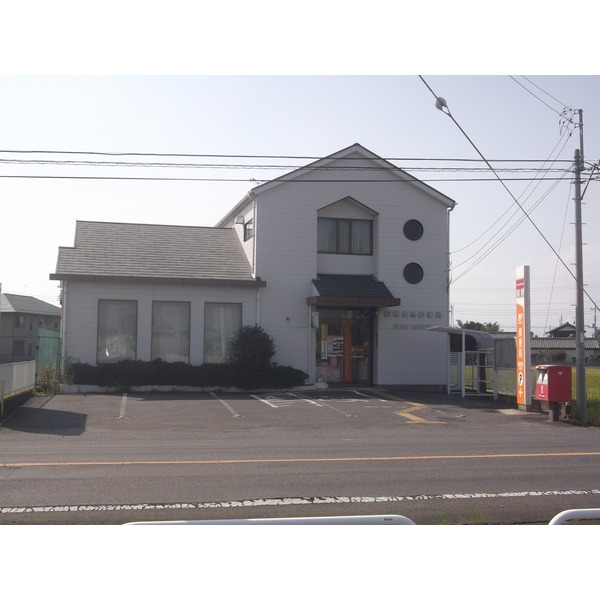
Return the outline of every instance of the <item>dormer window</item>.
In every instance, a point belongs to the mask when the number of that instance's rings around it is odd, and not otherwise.
[[[368,255],[372,255],[373,251],[373,224],[372,220],[352,219],[322,218],[318,218],[318,253],[333,254]]]

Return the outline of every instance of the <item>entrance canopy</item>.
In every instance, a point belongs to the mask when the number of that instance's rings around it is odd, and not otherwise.
[[[337,306],[362,308],[367,307],[377,307],[398,306],[401,302],[400,298],[395,298],[383,282],[379,281],[372,275],[318,274],[316,279],[311,280],[318,295],[307,297],[307,305],[326,306]]]

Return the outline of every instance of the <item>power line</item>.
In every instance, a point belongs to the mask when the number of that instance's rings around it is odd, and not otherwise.
[[[453,252],[452,254],[460,252],[468,248],[475,243],[491,230],[493,227],[511,211],[510,206],[490,227],[483,232],[472,242],[466,246],[460,249]],[[557,162],[558,158],[553,161],[551,161],[552,154],[556,151],[559,144],[561,140],[559,140],[551,152],[547,160],[553,164]],[[503,228],[507,226],[514,216],[517,211],[517,209],[513,207],[513,214],[495,235],[497,235]],[[528,197],[529,198],[537,188],[538,188],[542,181],[545,181],[546,179],[542,177],[538,182],[534,189],[530,193]],[[560,150],[557,151],[557,157],[562,151],[566,145],[566,144],[569,139],[571,134],[570,133]],[[481,251],[485,246],[485,245],[479,250]],[[562,137],[566,137],[564,133]]]
[[[436,104],[442,112],[451,118],[451,119],[463,134],[479,155],[486,163],[495,174],[495,171],[481,152],[453,116],[447,106],[444,100],[437,96],[430,86],[429,86],[421,75],[420,78],[436,99]],[[498,180],[503,186],[507,192],[533,226],[551,250],[554,253],[574,279],[577,279],[546,237],[535,223],[529,214],[525,210],[500,177],[496,176]]]
[[[535,98],[551,110],[560,116],[561,116],[561,112],[552,107],[540,98],[530,90],[521,83],[513,76],[509,76],[512,80]],[[561,104],[564,109],[567,105]],[[539,88],[542,92],[541,88]]]
[[[549,97],[562,106],[562,107],[571,109],[568,104],[564,103],[557,99],[539,86],[534,82],[529,79],[525,76],[521,76],[521,77],[530,83]]]
[[[28,150],[0,149],[0,154],[47,154],[51,155],[62,154],[120,157],[130,156],[135,157],[141,157],[145,156],[152,157],[191,158],[214,158],[229,159],[233,158],[246,159],[295,160],[321,160],[329,158],[321,156],[283,155],[224,154],[171,153],[142,152],[113,152],[91,151],[57,150]],[[389,161],[445,161],[468,162],[483,162],[477,158],[454,158],[424,157],[377,157],[382,160]],[[488,159],[489,162],[547,162],[541,159],[502,159]],[[338,161],[362,161],[365,157],[334,157]],[[566,160],[563,162],[571,162]]]
[[[394,172],[398,170],[424,172],[464,172],[480,173],[490,172],[488,167],[434,167],[430,166],[420,167],[399,167],[392,165],[388,167],[378,166],[305,166],[261,164],[202,163],[172,163],[124,162],[47,160],[0,159],[0,165],[37,165],[98,167],[143,168],[175,168],[247,170],[313,171],[339,171]],[[497,172],[515,173],[564,172],[569,169],[554,167],[550,168],[520,167],[495,168]]]
[[[106,176],[69,176],[47,175],[0,175],[4,179],[43,179],[66,180],[119,180],[142,181],[185,181],[208,182],[243,182],[257,184],[267,183],[274,180],[267,179],[239,178],[165,177]],[[286,180],[286,183],[390,183],[396,184],[403,183],[414,185],[414,180],[366,179],[351,178],[349,179],[329,179],[325,180],[319,179]],[[536,177],[487,178],[483,177],[475,178],[468,178],[450,178],[420,179],[416,182],[427,183],[482,182],[512,181],[525,182],[536,181]],[[546,181],[562,181],[565,177],[546,178]]]

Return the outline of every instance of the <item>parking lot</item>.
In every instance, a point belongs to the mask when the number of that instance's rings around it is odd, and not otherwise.
[[[183,435],[202,430],[249,429],[268,426],[321,427],[337,426],[358,427],[416,425],[443,426],[452,423],[470,424],[487,422],[490,418],[535,419],[546,419],[542,414],[519,411],[513,406],[495,402],[487,398],[467,399],[439,394],[409,393],[378,389],[343,389],[343,390],[295,391],[275,393],[165,393],[79,394],[32,398],[5,418],[0,428],[4,437],[24,432],[53,436],[93,436],[98,432],[111,433],[157,430],[177,430]]]
[[[315,516],[337,514],[405,514],[420,523],[541,522],[564,509],[595,503],[597,466],[600,449],[599,430],[549,421],[547,414],[521,411],[510,405],[488,399],[361,388],[271,393],[162,393],[78,394],[31,398],[7,415],[0,425],[0,523],[112,523],[143,519],[244,518],[267,516]]]

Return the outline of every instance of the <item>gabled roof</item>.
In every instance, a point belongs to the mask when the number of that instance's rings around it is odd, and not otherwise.
[[[378,280],[372,275],[321,274],[311,281],[319,295],[307,298],[307,304],[325,306],[352,306],[356,307],[395,306],[400,305],[400,299],[394,297],[384,283]]]
[[[34,297],[7,293],[2,293],[0,299],[0,312],[7,313],[16,313],[42,315],[61,316],[61,308],[38,299]]]
[[[233,230],[224,228],[98,222],[78,221],[76,226],[75,247],[61,247],[59,251],[56,273],[50,275],[50,279],[65,281],[74,280],[124,280],[138,282],[156,282],[252,285],[265,285],[253,277],[249,263]]]
[[[359,181],[364,180],[364,172],[359,168],[353,173],[351,168],[353,159],[366,159],[374,162],[375,166],[379,166],[392,177],[396,177],[400,181],[407,182],[425,192],[442,203],[448,208],[454,208],[456,202],[450,198],[426,184],[357,143],[350,146],[324,158],[315,161],[309,164],[254,188],[239,202],[218,222],[216,226],[222,226],[233,218],[241,209],[244,205],[253,200],[256,196],[265,191],[284,183],[297,180],[308,173],[329,168],[336,161],[347,160],[348,164],[342,168],[338,167],[330,169],[334,179],[355,180]]]
[[[574,337],[576,334],[576,326],[567,322],[547,332],[547,335],[551,337]]]

